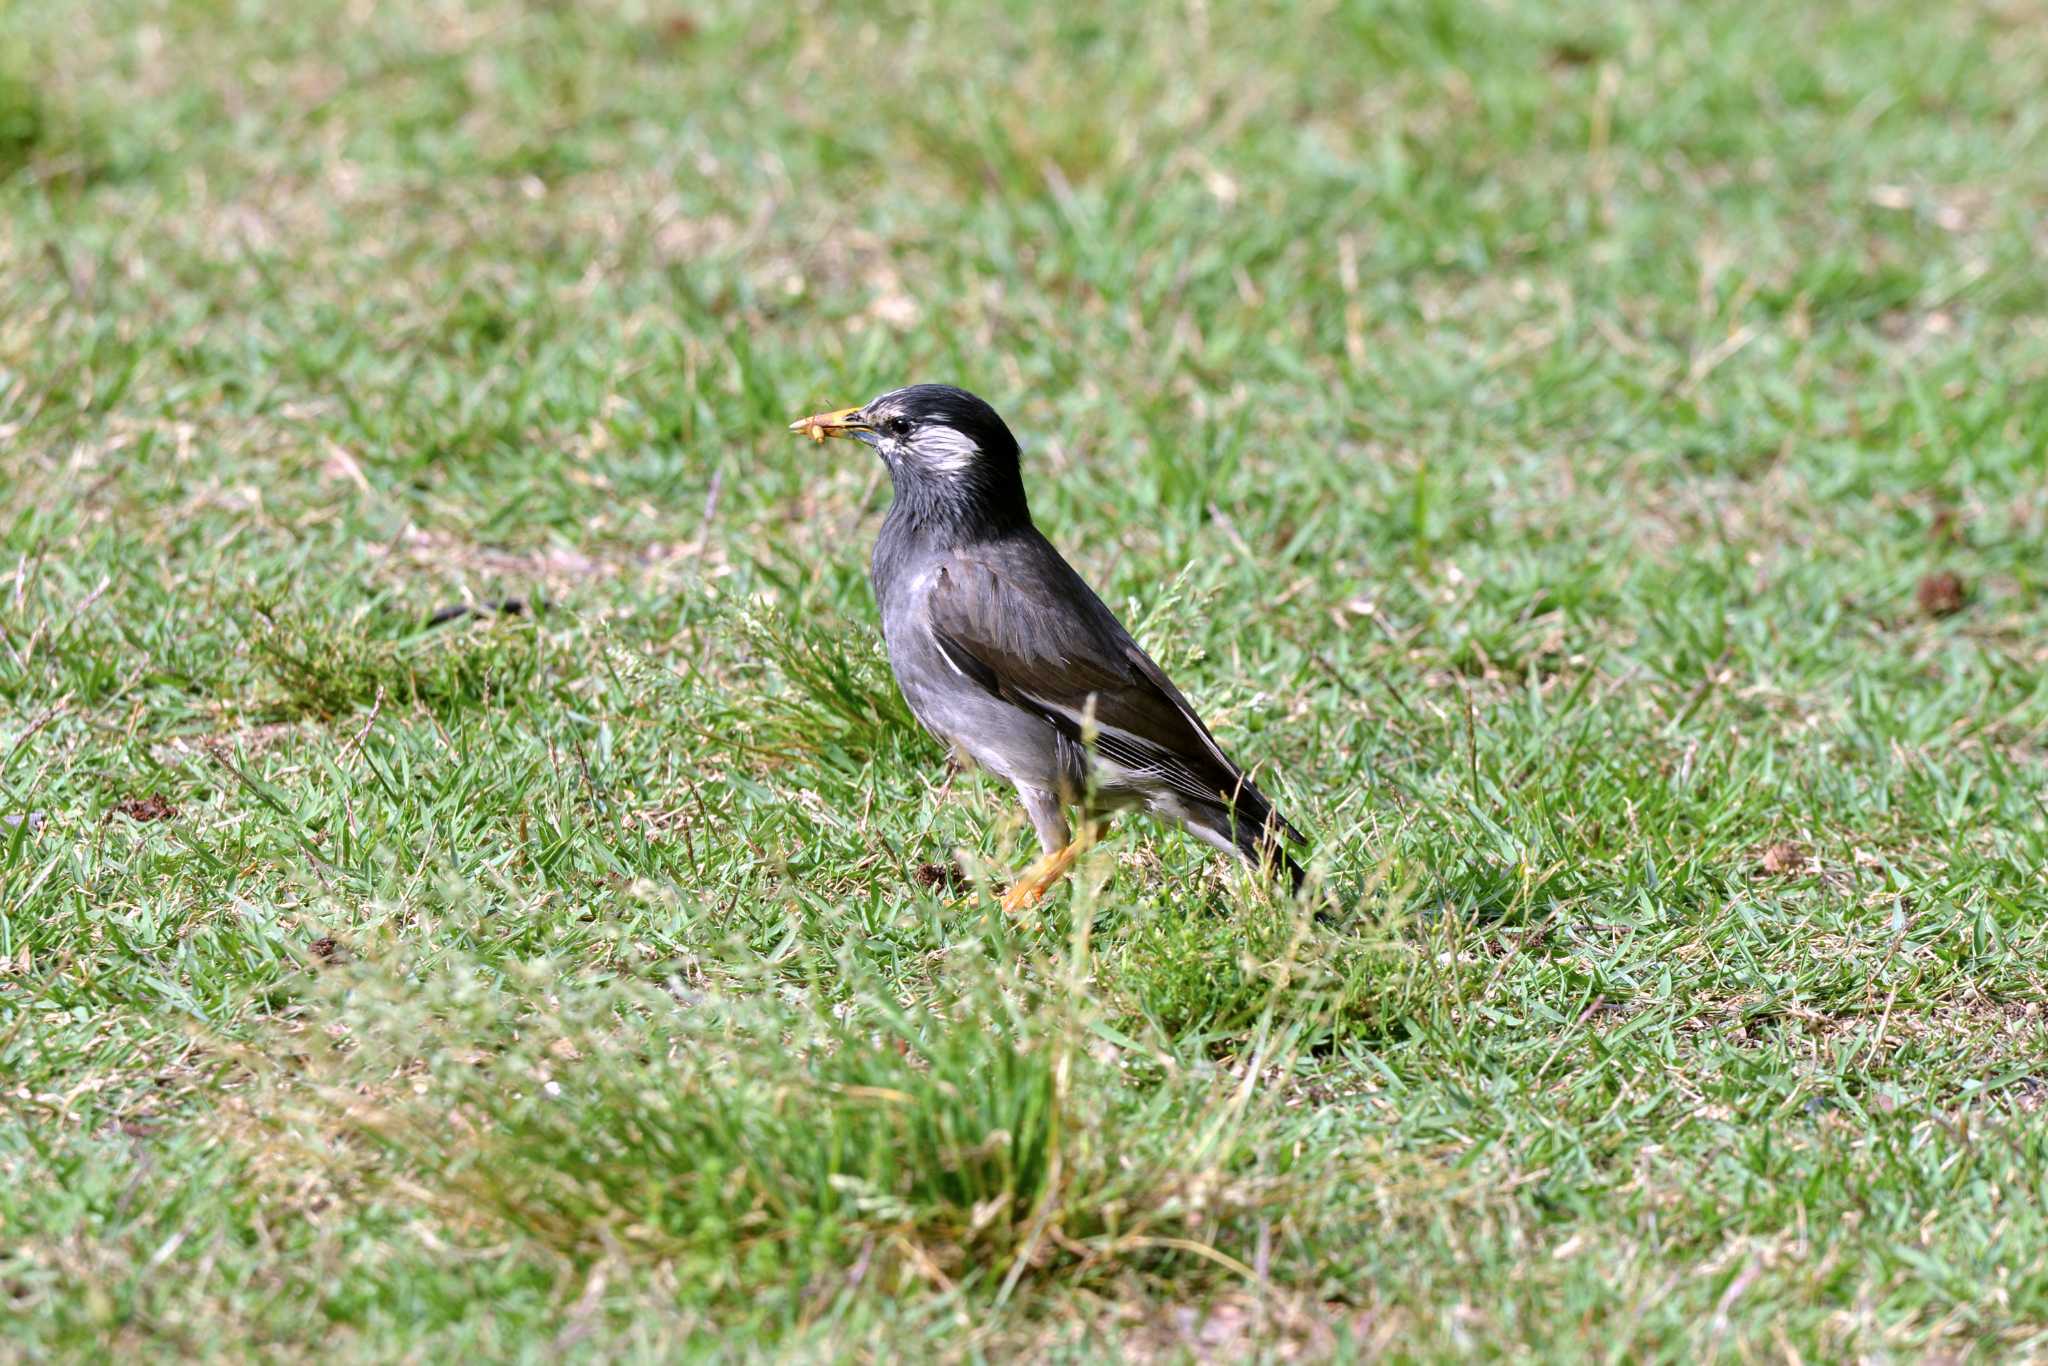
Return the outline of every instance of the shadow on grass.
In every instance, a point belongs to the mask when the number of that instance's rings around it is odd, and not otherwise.
[[[280,691],[269,707],[272,720],[308,716],[330,719],[379,704],[415,706],[441,718],[503,703],[536,687],[548,669],[545,639],[522,617],[506,616],[397,639],[382,639],[308,617],[261,613],[249,637],[251,655]]]

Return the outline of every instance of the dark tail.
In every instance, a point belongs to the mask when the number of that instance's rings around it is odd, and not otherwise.
[[[1270,869],[1274,875],[1284,875],[1288,881],[1290,894],[1299,895],[1306,880],[1305,870],[1288,852],[1274,830],[1246,829],[1244,836],[1233,830],[1233,841],[1242,857],[1249,863],[1262,869]]]
[[[1242,858],[1253,866],[1287,878],[1291,894],[1300,894],[1306,879],[1305,869],[1288,853],[1287,844],[1305,845],[1305,836],[1274,809],[1269,799],[1245,779],[1233,805],[1217,807],[1216,829],[1227,833],[1232,844]]]

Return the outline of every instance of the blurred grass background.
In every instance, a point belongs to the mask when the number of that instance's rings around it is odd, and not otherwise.
[[[0,1343],[27,1356],[523,1357],[712,1354],[727,1334],[785,1355],[1882,1357],[2028,1354],[2048,1347],[2044,1021],[2048,572],[2048,10],[2037,4],[1817,4],[795,5],[0,0]],[[943,770],[888,683],[863,569],[887,487],[865,456],[789,440],[788,419],[921,378],[975,388],[1019,431],[1037,516],[1316,841],[1323,915],[1272,902],[1190,841],[1129,821],[1044,917],[1010,923],[955,868],[1001,877],[1031,846],[1001,786]],[[425,626],[436,607],[517,598],[527,611]]]

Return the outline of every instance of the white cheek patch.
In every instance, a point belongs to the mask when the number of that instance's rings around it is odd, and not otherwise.
[[[945,426],[932,426],[915,433],[909,444],[908,453],[911,459],[928,470],[941,473],[960,473],[972,468],[982,455],[978,446],[957,429]]]

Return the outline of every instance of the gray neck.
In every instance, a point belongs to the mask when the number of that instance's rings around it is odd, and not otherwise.
[[[886,604],[900,587],[909,584],[933,558],[964,547],[983,544],[1021,534],[1033,534],[1029,516],[1019,499],[1015,518],[992,519],[982,510],[955,500],[924,500],[904,497],[900,488],[881,526],[871,557],[871,579],[878,598]]]
[[[980,540],[995,539],[1033,525],[1019,472],[983,466],[938,478],[927,475],[911,477],[891,467],[893,498],[883,526],[883,536],[915,537],[949,548]]]

